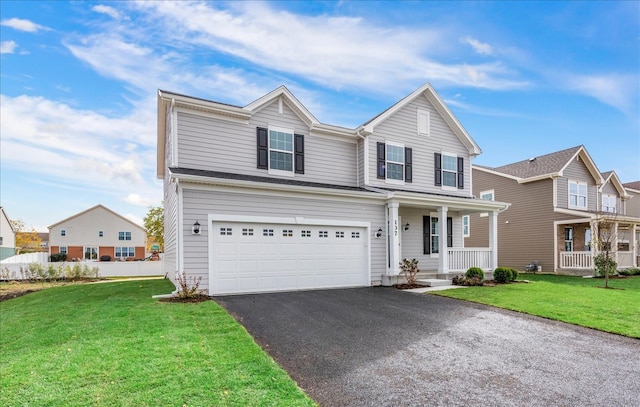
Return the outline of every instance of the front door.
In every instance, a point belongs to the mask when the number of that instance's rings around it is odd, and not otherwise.
[[[92,246],[88,246],[84,248],[84,260],[87,261],[97,261],[98,259],[98,247]]]

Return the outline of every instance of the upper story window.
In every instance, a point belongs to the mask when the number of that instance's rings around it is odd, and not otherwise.
[[[103,231],[101,229],[99,232],[98,230],[98,235],[99,237],[103,237],[104,235]]]
[[[257,168],[262,169],[267,169],[271,174],[293,176],[295,173],[304,174],[304,135],[294,134],[293,130],[289,129],[274,127],[265,128],[257,127]]]
[[[602,197],[602,211],[605,212],[616,213],[616,209],[617,201],[616,196],[608,194],[603,194]]]
[[[61,229],[60,232],[60,236],[66,236],[66,231],[65,229]]]
[[[455,188],[460,189],[464,189],[464,158],[452,154],[444,153],[434,153],[435,186],[443,186],[443,189],[450,189]]]
[[[462,217],[462,227],[463,237],[470,237],[470,217],[469,215],[465,215],[463,216]]]
[[[486,191],[481,191],[480,194],[480,199],[490,201],[494,201],[494,190],[488,190]]]
[[[587,209],[587,184],[582,182],[574,181],[569,181],[569,207],[576,208]]]
[[[131,237],[131,232],[118,232],[118,239],[121,240],[128,240],[128,241],[132,240]]]
[[[397,143],[390,143],[377,142],[377,178],[387,180],[385,182],[402,184],[406,182],[412,182],[412,149]]]

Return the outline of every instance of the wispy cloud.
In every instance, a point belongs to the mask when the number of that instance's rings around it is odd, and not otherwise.
[[[481,55],[486,55],[488,56],[493,55],[494,51],[491,45],[486,43],[483,43],[476,39],[469,36],[461,38],[459,42],[470,45],[474,50],[477,53]]]
[[[0,54],[13,54],[18,46],[17,42],[11,41],[3,41],[1,42],[0,43]]]
[[[637,105],[638,101],[638,90],[640,86],[640,78],[638,75],[612,74],[595,74],[593,75],[572,75],[566,77],[564,83],[567,88],[594,98],[603,103],[626,113],[631,113],[632,106]]]
[[[0,25],[10,27],[16,30],[27,32],[36,32],[40,30],[50,30],[50,28],[40,25],[29,20],[16,18],[12,18],[8,19],[0,20]]]
[[[92,7],[92,11],[99,13],[107,15],[117,20],[121,19],[122,17],[121,13],[116,9],[110,6],[102,5],[96,5]]]

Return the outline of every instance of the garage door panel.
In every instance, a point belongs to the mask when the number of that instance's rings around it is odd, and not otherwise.
[[[366,228],[352,227],[247,223],[240,222],[214,222],[212,254],[213,258],[211,274],[213,294],[222,294],[356,286],[369,286],[368,261],[368,249],[365,245]]]

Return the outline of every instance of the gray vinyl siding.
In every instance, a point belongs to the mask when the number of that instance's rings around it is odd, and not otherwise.
[[[610,181],[602,187],[602,192],[600,196],[599,194],[598,210],[602,210],[602,195],[610,195],[616,197],[616,212],[620,214],[624,214],[624,209],[621,204],[621,200],[618,192],[614,185]]]
[[[254,114],[249,123],[223,120],[215,117],[184,112],[178,112],[178,163],[179,167],[257,176],[265,176],[339,185],[356,186],[356,142],[351,140],[343,141],[336,137],[321,136],[309,132],[308,126],[303,122],[284,104],[282,114],[278,113],[278,103],[274,102]],[[270,175],[267,170],[257,168],[256,127],[268,127],[269,125],[291,129],[297,134],[304,134],[304,150],[305,174],[296,174],[292,177]]]
[[[424,254],[423,237],[423,216],[437,216],[437,208],[430,212],[428,209],[406,208],[400,208],[399,213],[402,225],[401,230],[402,258],[417,259],[420,270],[424,272],[437,272],[439,259],[437,255]],[[462,223],[461,216],[456,212],[448,212],[447,217],[451,217],[453,222],[453,247],[459,248],[464,246],[462,234]],[[404,231],[404,227],[408,222],[410,226],[408,231]]]
[[[357,186],[361,187],[365,185],[364,178],[364,174],[366,170],[365,167],[365,159],[364,146],[367,142],[366,138],[365,140],[359,139],[357,142],[357,155],[358,159],[357,166],[357,177],[358,181]]]
[[[373,134],[367,138],[369,145],[369,167],[370,185],[376,187],[396,188],[414,191],[441,193],[457,196],[470,196],[471,166],[468,150],[459,139],[425,97],[421,96],[415,99],[375,128]],[[393,142],[402,144],[406,147],[412,148],[413,158],[413,182],[398,186],[377,178],[377,142]],[[456,155],[464,158],[464,189],[446,190],[439,186],[435,186],[434,171],[434,153],[443,153],[443,152]],[[429,111],[430,115],[430,136],[421,135],[417,133],[417,108]]]
[[[498,266],[511,267],[522,271],[525,265],[536,259],[542,266],[544,271],[553,271],[554,257],[554,229],[553,222],[563,216],[553,213],[553,180],[547,179],[523,184],[511,179],[487,173],[483,171],[475,170],[473,174],[474,186],[474,193],[478,195],[480,191],[492,189],[496,192],[494,200],[512,203],[510,208],[498,215]],[[465,247],[488,247],[488,230],[489,218],[475,214],[470,216],[470,237],[465,239]]]
[[[639,217],[640,219],[640,193],[635,192],[627,189],[627,193],[632,197],[625,201],[625,207],[626,215],[630,216]]]
[[[169,175],[167,169],[167,174],[165,175],[164,186],[164,251],[163,256],[165,271],[171,280],[175,282],[175,273],[178,269],[177,260],[177,235],[178,213],[178,196],[175,190],[175,186],[168,181]]]
[[[351,201],[327,199],[315,199],[305,195],[283,197],[266,195],[258,193],[237,193],[185,188],[183,196],[184,232],[184,267],[189,275],[202,276],[201,287],[208,287],[208,239],[209,227],[202,220],[207,219],[209,214],[218,214],[275,217],[290,217],[301,216],[305,218],[370,222],[372,236],[379,227],[384,227],[384,204],[362,200]],[[386,255],[385,240],[371,236],[371,281],[380,281],[381,277],[386,271]],[[190,227],[197,219],[203,226],[200,236],[192,236]]]
[[[564,171],[562,177],[557,178],[557,187],[558,191],[557,196],[558,201],[556,205],[560,208],[569,208],[569,181],[577,181],[587,183],[587,211],[596,211],[600,207],[595,180],[582,161],[574,160],[567,167]]]

